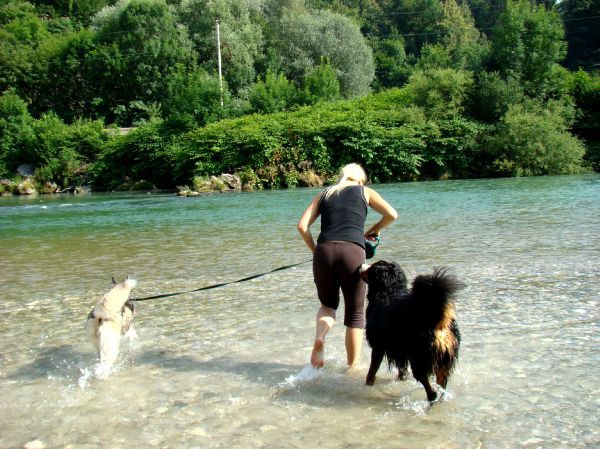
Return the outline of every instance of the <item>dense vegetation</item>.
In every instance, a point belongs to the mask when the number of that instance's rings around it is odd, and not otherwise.
[[[600,0],[527,1],[453,0],[137,0],[34,0],[0,0],[0,178],[18,179],[17,168],[26,163],[34,168],[33,181],[40,191],[89,183],[97,190],[153,185],[163,189],[191,183],[194,177],[237,172],[246,184],[259,188],[294,186],[307,182],[308,174],[330,175],[348,161],[362,162],[375,182],[428,178],[510,176],[575,173],[600,167]],[[217,52],[217,22],[221,47]],[[220,53],[223,81],[218,73]],[[11,189],[6,181],[0,189]]]

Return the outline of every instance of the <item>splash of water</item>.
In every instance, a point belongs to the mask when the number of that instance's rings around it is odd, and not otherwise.
[[[271,398],[273,399],[285,392],[293,389],[301,385],[315,380],[322,376],[323,368],[316,368],[310,365],[306,365],[297,374],[288,376],[284,381],[272,388],[271,393]]]
[[[78,381],[79,387],[83,390],[87,387],[88,383],[89,380],[92,374],[91,370],[87,367],[82,367],[84,368],[80,368],[81,375]]]
[[[322,375],[323,369],[321,368],[316,368],[310,365],[306,365],[297,375],[291,375],[286,378],[285,381],[280,384],[280,386],[295,387],[300,383],[304,383],[312,381],[316,379]]]

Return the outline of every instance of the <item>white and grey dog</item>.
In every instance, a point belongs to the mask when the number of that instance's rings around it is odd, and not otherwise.
[[[100,363],[104,370],[109,371],[115,362],[119,354],[121,339],[124,335],[132,339],[137,337],[132,325],[135,309],[131,298],[131,290],[137,285],[135,280],[127,278],[122,282],[118,283],[113,279],[113,288],[100,299],[88,316],[86,324],[87,335],[94,346],[100,359]]]

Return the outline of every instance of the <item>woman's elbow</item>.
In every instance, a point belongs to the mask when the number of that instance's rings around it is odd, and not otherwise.
[[[308,231],[308,226],[304,223],[301,220],[297,225],[297,229],[300,234],[303,235]]]

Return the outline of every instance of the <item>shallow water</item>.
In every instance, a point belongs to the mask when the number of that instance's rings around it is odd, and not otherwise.
[[[600,271],[600,175],[580,176],[394,184],[375,186],[400,212],[400,220],[385,231],[376,258],[401,262],[410,278],[440,265],[449,266],[468,286],[458,298],[457,311],[463,339],[459,363],[444,398],[430,408],[422,387],[413,380],[395,382],[393,373],[382,368],[374,388],[363,386],[370,356],[366,347],[359,372],[346,373],[342,326],[339,322],[328,337],[325,369],[319,372],[308,367],[317,302],[309,263],[226,287],[138,303],[136,324],[139,339],[124,344],[115,370],[106,381],[96,377],[96,358],[84,334],[85,319],[96,300],[110,287],[110,278],[128,275],[138,280],[137,297],[188,290],[234,280],[311,259],[294,226],[316,189],[214,195],[200,198],[178,198],[172,195],[108,194],[0,198],[0,236],[2,301],[0,305],[0,448],[13,448],[38,439],[48,447],[97,448],[414,448],[600,448],[597,375],[600,358],[600,321],[597,290]]]

